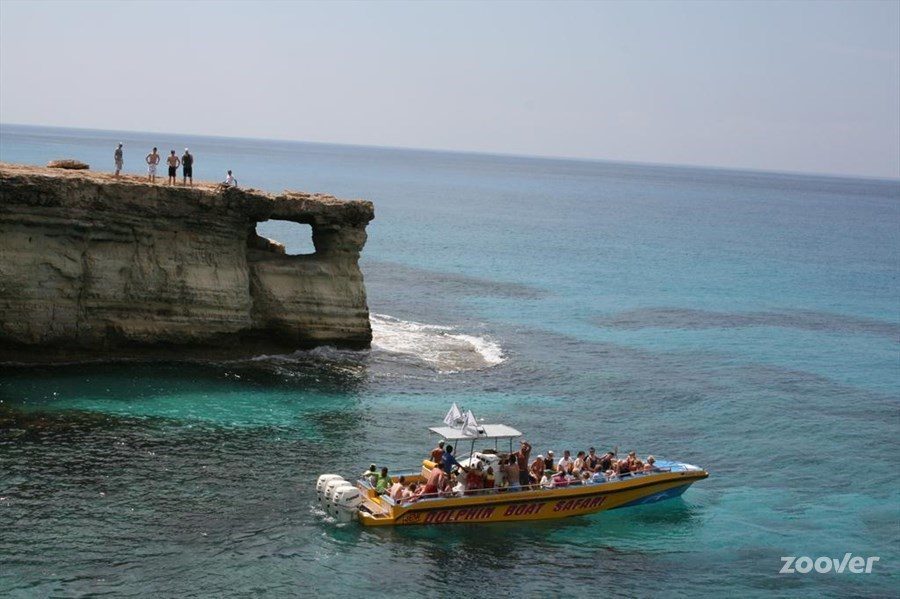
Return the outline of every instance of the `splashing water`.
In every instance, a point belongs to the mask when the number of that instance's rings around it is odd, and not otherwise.
[[[504,361],[502,349],[497,343],[487,338],[453,332],[453,327],[425,324],[402,320],[382,314],[371,314],[371,321],[373,332],[372,348],[381,351],[415,357],[441,372],[446,373],[480,369],[498,365]]]

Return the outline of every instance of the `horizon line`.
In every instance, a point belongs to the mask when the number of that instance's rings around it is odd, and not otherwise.
[[[100,128],[52,125],[39,125],[31,123],[13,123],[0,121],[0,126],[12,126],[85,131],[96,131],[108,133],[129,133],[183,136],[189,135],[199,137],[240,140],[339,146],[372,149],[413,151],[437,153],[532,159],[554,161],[599,163],[679,169],[706,169],[741,173],[766,174],[843,179],[858,179],[870,181],[893,182],[900,182],[900,176],[896,177],[810,171],[773,170],[745,167],[635,161],[606,158],[546,155],[500,152],[420,147],[414,146],[396,146],[371,144],[258,137],[214,135],[206,133],[178,133],[163,131],[120,129],[104,129]]]

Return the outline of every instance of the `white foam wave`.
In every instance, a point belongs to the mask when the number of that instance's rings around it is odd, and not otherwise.
[[[455,332],[453,327],[427,324],[401,320],[390,316],[379,314],[372,314],[370,318],[373,334],[372,348],[391,353],[410,356],[422,361],[442,372],[455,372],[478,369],[494,366],[503,362],[505,358],[500,345],[490,339]]]
[[[489,366],[493,366],[502,363],[505,359],[500,345],[485,338],[461,334],[455,336],[456,337],[471,344],[475,349],[482,357]]]

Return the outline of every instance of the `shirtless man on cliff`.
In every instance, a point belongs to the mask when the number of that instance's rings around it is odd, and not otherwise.
[[[146,156],[145,160],[148,165],[148,179],[151,183],[155,183],[156,174],[157,166],[160,161],[160,156],[157,151],[157,147],[154,147],[151,153]]]
[[[177,175],[177,168],[181,165],[181,161],[176,155],[175,150],[171,150],[170,156],[167,159],[168,170],[168,174],[167,185],[173,185],[176,183]]]

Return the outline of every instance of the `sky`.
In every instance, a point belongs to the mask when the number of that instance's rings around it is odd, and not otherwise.
[[[246,137],[782,171],[900,178],[900,2],[531,2],[308,3],[290,2],[59,2],[0,0],[0,122],[6,123]]]

